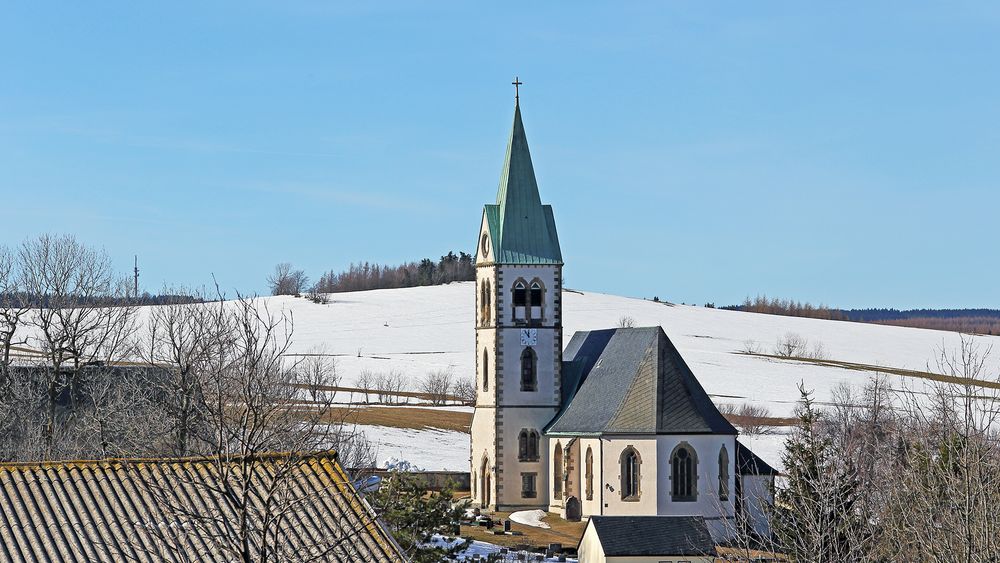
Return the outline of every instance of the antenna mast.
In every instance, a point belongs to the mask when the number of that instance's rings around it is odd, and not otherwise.
[[[135,260],[134,265],[134,295],[137,300],[139,296],[139,270],[137,260],[137,255],[135,255],[134,260]]]

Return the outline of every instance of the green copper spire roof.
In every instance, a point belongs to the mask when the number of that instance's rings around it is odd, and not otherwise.
[[[495,262],[510,264],[563,264],[551,206],[542,204],[540,198],[519,108],[517,104],[498,190],[496,205],[486,205],[486,213],[494,248]]]

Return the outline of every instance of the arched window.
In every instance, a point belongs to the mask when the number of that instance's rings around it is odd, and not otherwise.
[[[685,442],[677,446],[671,456],[672,501],[685,502],[695,501],[697,494],[697,458],[695,452],[690,445]]]
[[[486,279],[485,292],[485,313],[484,318],[487,325],[491,324],[492,304],[492,294],[490,281]]]
[[[489,359],[487,350],[484,349],[483,354],[483,392],[489,392]]]
[[[531,347],[526,347],[521,354],[521,391],[527,391],[532,392],[537,390],[537,356]]]
[[[536,281],[531,283],[530,290],[530,305],[533,307],[542,307],[542,300],[543,292],[541,284]]]
[[[491,503],[491,473],[489,469],[489,462],[488,458],[484,456],[481,464],[480,481],[480,486],[479,486],[481,506],[484,507],[488,507]]]
[[[516,281],[513,287],[513,305],[516,307],[522,307],[526,306],[527,300],[527,293],[525,283],[522,281]]]
[[[641,460],[639,454],[633,447],[629,446],[623,452],[620,458],[621,468],[621,496],[623,501],[638,501],[640,493],[640,472]]]
[[[518,460],[524,462],[529,462],[538,461],[539,457],[539,444],[540,436],[538,432],[534,430],[523,429],[519,435],[519,453]]]
[[[480,310],[480,326],[487,325],[486,317],[487,313],[486,300],[486,282],[485,280],[481,283],[480,288],[479,302]]]
[[[563,471],[563,453],[561,444],[558,441],[555,446],[555,449],[552,468],[553,473],[552,477],[553,481],[553,490],[555,499],[561,499],[563,490],[563,481],[562,477]]]
[[[729,499],[729,454],[724,444],[719,452],[719,498],[724,501]]]
[[[585,469],[586,499],[589,500],[593,500],[593,457],[592,450],[589,446],[586,451],[585,464]]]

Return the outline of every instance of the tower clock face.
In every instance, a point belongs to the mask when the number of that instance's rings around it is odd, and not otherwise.
[[[488,257],[490,244],[489,241],[489,236],[485,233],[482,238],[481,245],[482,253],[483,257]]]
[[[520,329],[520,339],[521,345],[530,346],[535,346],[537,343],[537,329],[533,328],[528,329]]]

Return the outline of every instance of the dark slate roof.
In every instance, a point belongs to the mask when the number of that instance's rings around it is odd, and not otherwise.
[[[222,468],[233,472],[230,483],[248,483],[256,500],[275,483],[274,474],[288,475],[278,482],[289,486],[280,496],[283,520],[270,528],[281,559],[302,555],[325,561],[349,562],[366,561],[387,563],[406,560],[395,542],[382,527],[371,508],[357,492],[332,451],[302,456],[276,453],[256,456],[251,463],[241,464],[242,459],[196,458],[72,461],[0,464],[0,561],[30,561],[178,563],[184,561],[224,562],[238,560],[226,538],[238,515],[219,487]],[[264,517],[265,506],[259,502],[249,511],[255,523]]]
[[[677,350],[660,327],[627,328],[577,332],[566,347],[564,357],[563,409],[545,431],[550,434],[570,435],[616,433],[621,434],[693,434],[704,433],[736,435],[737,431],[719,412]]]
[[[496,205],[485,205],[485,214],[493,246],[493,262],[506,264],[562,264],[562,257],[551,206],[542,204],[540,198],[518,104],[515,109],[515,114],[499,185]]]
[[[639,556],[677,556],[716,555],[715,544],[702,516],[592,516],[589,523],[594,526],[606,557]]]
[[[740,475],[778,476],[779,472],[737,440],[737,454],[736,463],[737,470]]]

